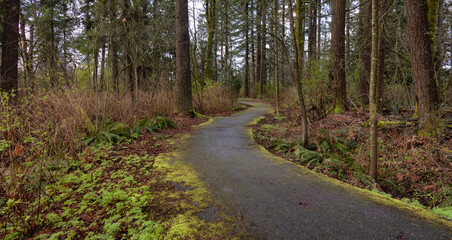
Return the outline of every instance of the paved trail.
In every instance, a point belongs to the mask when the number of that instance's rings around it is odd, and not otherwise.
[[[288,162],[271,156],[263,152],[253,142],[248,134],[245,126],[253,120],[269,111],[270,107],[266,104],[250,103],[255,107],[230,117],[215,119],[213,123],[198,129],[182,149],[182,160],[193,166],[214,196],[227,210],[229,214],[240,216],[250,234],[249,238],[256,239],[428,239],[452,239],[452,231],[448,226],[422,220],[410,213],[381,203],[351,187],[344,187]]]

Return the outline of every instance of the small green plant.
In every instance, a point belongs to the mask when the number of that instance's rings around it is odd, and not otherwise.
[[[437,206],[439,207],[435,207],[431,210],[435,213],[444,217],[449,218],[447,219],[452,219],[452,206],[442,207]]]
[[[433,207],[448,207],[452,206],[452,185],[448,185],[450,186],[446,186],[440,191],[433,195],[433,196],[430,202],[430,206]],[[436,203],[440,201],[441,199],[442,201],[442,203],[441,204],[437,206]]]
[[[85,138],[84,141],[85,145],[90,146],[88,145],[97,146],[107,144],[114,145],[119,143],[127,139],[135,139],[139,136],[143,134],[143,128],[151,132],[156,132],[160,131],[164,129],[169,129],[176,128],[175,123],[169,118],[163,116],[159,116],[155,118],[145,118],[139,121],[132,127],[125,124],[108,120],[101,125],[96,132],[87,135],[91,135]]]
[[[289,142],[284,139],[276,139],[276,140],[272,142],[272,147],[273,145],[274,150],[284,153],[286,153],[292,148],[293,144]]]
[[[296,158],[301,159],[299,163],[302,164],[306,164],[307,167],[318,164],[323,162],[323,158],[319,153],[309,150],[298,144],[293,147],[293,154],[294,154]]]

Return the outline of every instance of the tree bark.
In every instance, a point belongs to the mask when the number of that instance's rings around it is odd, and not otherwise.
[[[302,119],[301,126],[302,124],[302,131],[301,141],[302,145],[306,147],[308,143],[308,127],[307,116],[304,99],[302,86],[300,81],[299,62],[299,58],[296,33],[294,25],[293,12],[292,1],[288,0],[288,7],[290,23],[289,25],[292,37],[292,47],[294,51],[293,58],[292,57],[293,65],[292,72],[293,80],[297,93],[297,99],[300,106],[300,110]]]
[[[192,100],[191,77],[190,72],[190,54],[189,49],[190,45],[189,36],[189,29],[188,6],[188,0],[177,0],[175,5],[176,9],[176,87],[175,91],[176,95],[176,112],[182,114],[192,114],[193,111]]]
[[[205,67],[206,71],[206,77],[209,81],[213,79],[212,72],[212,63],[214,35],[215,29],[216,13],[215,4],[216,6],[215,0],[206,0],[206,11],[207,27],[208,37],[206,47],[206,63]]]
[[[345,69],[345,14],[346,0],[332,0],[332,25],[331,48],[333,60],[333,91],[334,91],[332,111],[335,113],[343,113],[347,109],[346,98],[346,92]]]
[[[124,0],[123,5],[123,13],[122,20],[124,28],[124,34],[123,39],[125,46],[124,54],[125,58],[125,64],[124,77],[126,86],[128,86],[131,94],[131,98],[132,104],[136,105],[137,99],[135,88],[135,82],[134,71],[136,63],[133,62],[132,56],[132,52],[131,48],[132,48],[129,23],[132,20],[130,14],[130,9],[131,5],[130,0]]]
[[[244,28],[245,34],[245,67],[244,76],[244,93],[245,97],[249,97],[250,93],[249,88],[249,16],[248,11],[249,11],[248,7],[249,3],[247,0],[245,3],[245,30]]]
[[[372,2],[368,0],[361,0],[364,1],[364,5],[363,34],[362,39],[361,66],[359,88],[359,98],[362,106],[369,105],[369,76],[371,65],[371,36],[372,26],[371,22],[372,16]]]
[[[317,5],[315,1],[311,1],[309,4],[309,8],[308,10],[309,14],[308,29],[308,63],[307,78],[309,82],[311,78],[312,66],[312,65],[316,55],[316,47],[317,21]]]
[[[256,29],[257,33],[256,46],[257,44],[256,55],[256,83],[260,83],[258,84],[261,85],[261,72],[262,74],[261,67],[262,67],[261,63],[262,57],[261,58],[262,52],[262,13],[260,7],[262,8],[262,1],[259,1],[257,5],[257,9],[256,20],[257,24]],[[255,90],[255,94],[259,93],[257,88],[253,90]]]
[[[442,64],[444,56],[444,41],[443,30],[444,22],[443,24],[444,18],[444,5],[445,1],[443,0],[439,0],[437,23],[436,29],[437,28],[435,36],[435,49],[434,56],[435,72],[437,80],[439,84],[443,82],[442,79]]]
[[[259,95],[263,96],[264,92],[264,87],[266,79],[266,41],[267,43],[266,36],[266,20],[267,22],[266,15],[267,15],[266,10],[267,12],[266,0],[262,0],[262,5],[261,3],[262,9],[262,36],[261,41],[262,39],[261,48],[261,58],[260,65],[261,63],[260,72],[261,70],[260,77],[260,86]]]
[[[26,86],[32,89],[33,89],[33,82],[32,84],[33,78],[33,73],[28,50],[25,28],[25,23],[23,15],[20,9],[19,14],[20,35],[20,50],[24,67],[25,73],[24,82]]]
[[[300,81],[302,77],[303,79],[304,56],[304,23],[303,21],[305,16],[304,15],[304,4],[302,0],[297,0],[296,5],[296,12],[297,16],[296,21],[296,36],[298,62]]]
[[[96,45],[98,44],[96,43],[94,44],[96,49],[94,49],[94,57],[93,62],[94,60],[93,66],[94,64],[93,71],[92,82],[92,86],[95,91],[98,91],[99,86],[98,77],[98,73],[99,55],[99,50]]]
[[[111,58],[111,67],[113,83],[113,89],[116,94],[119,95],[119,77],[118,50],[118,46],[116,42],[117,40],[117,35],[115,29],[117,20],[116,11],[116,0],[111,0],[110,7],[110,23],[113,29],[110,35],[109,53]]]
[[[372,24],[371,55],[371,60],[370,83],[369,103],[370,115],[370,152],[369,175],[376,180],[377,176],[377,161],[378,157],[377,126],[378,121],[377,106],[377,97],[376,99],[377,91],[377,81],[378,47],[378,0],[372,0],[372,19],[371,24]]]
[[[351,42],[350,32],[350,28],[351,22],[350,24],[351,19],[350,12],[351,12],[350,8],[351,4],[351,0],[347,0],[346,5],[346,21],[345,40],[345,44],[346,42],[345,49],[345,58],[346,72],[349,69],[351,60],[350,57],[351,49],[350,47],[351,45],[350,40]]]
[[[383,100],[384,86],[385,64],[385,50],[386,44],[385,40],[386,30],[386,19],[385,17],[379,21],[380,27],[379,26],[378,49],[378,69],[376,87],[377,111],[382,114],[383,111]],[[386,0],[379,0],[380,7],[379,8],[380,15],[384,14],[386,9]]]
[[[431,40],[427,15],[428,9],[427,0],[405,0],[408,33],[410,41],[410,47],[414,80],[415,96],[418,108],[418,115],[421,123],[437,114],[439,99],[436,85],[432,55]]]
[[[278,40],[278,36],[277,38],[278,33],[277,28],[278,30],[278,7],[277,0],[274,0],[274,10],[274,30],[273,34],[274,46],[274,52],[275,50],[274,57],[274,74],[276,90],[276,114],[279,114],[280,97],[279,94],[279,83],[278,54],[278,45],[279,47]]]
[[[58,84],[57,79],[57,71],[56,66],[57,58],[56,60],[57,53],[57,49],[55,41],[55,22],[54,18],[55,12],[55,2],[51,0],[50,9],[50,37],[49,48],[50,50],[47,57],[48,57],[48,62],[47,60],[48,65],[50,80],[51,86],[55,87]]]
[[[251,44],[251,69],[252,81],[252,85],[250,89],[251,95],[251,97],[255,97],[256,92],[255,91],[257,79],[257,72],[255,52],[255,40],[254,33],[255,20],[254,16],[253,1],[251,1],[251,8],[253,11],[251,11],[251,20],[252,18],[251,25],[251,40],[250,38]]]
[[[99,80],[99,89],[102,90],[103,90],[104,86],[105,70],[105,63],[106,47],[106,43],[104,42],[102,46],[101,59],[100,73]]]
[[[322,0],[318,0],[318,14],[317,31],[317,59],[320,60],[321,44],[321,22],[322,14],[321,12]]]
[[[4,18],[3,24],[2,43],[2,62],[0,74],[0,90],[5,92],[13,90],[18,90],[18,57],[19,25],[19,21],[20,1],[16,0],[3,0]]]
[[[282,4],[282,10],[281,33],[281,42],[280,46],[281,52],[284,52],[285,46],[285,36],[286,38],[285,31],[286,31],[285,28],[286,21],[285,20],[286,10],[285,6],[286,7],[285,1],[283,1]],[[281,57],[281,84],[284,85],[285,83],[285,70],[284,66],[286,65],[285,60],[286,59],[285,57]]]

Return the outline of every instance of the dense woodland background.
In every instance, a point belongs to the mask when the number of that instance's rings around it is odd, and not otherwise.
[[[304,147],[312,143],[309,132],[312,123],[326,118],[330,114],[341,114],[350,110],[357,111],[367,118],[369,110],[378,112],[379,118],[390,115],[399,120],[388,124],[410,123],[415,135],[437,139],[450,127],[452,116],[452,2],[444,0],[320,0],[302,1],[188,0],[188,19],[182,18],[174,1],[148,0],[0,0],[1,79],[0,130],[0,208],[10,199],[33,202],[42,183],[52,182],[63,159],[74,157],[88,145],[119,142],[139,134],[133,129],[168,120],[155,120],[155,116],[172,116],[176,113],[213,115],[233,110],[238,97],[260,98],[274,101],[278,113],[291,105],[296,113],[294,123],[302,128],[298,141]],[[450,138],[444,137],[438,144],[445,144],[445,174],[450,176]],[[182,32],[189,29],[189,41],[177,37],[176,19]],[[36,175],[36,162],[55,168]],[[175,46],[185,42],[186,57]],[[450,182],[441,184],[438,190],[451,189]],[[451,202],[449,193],[436,199],[447,199]],[[376,178],[375,168],[368,173]],[[369,82],[373,73],[376,82]],[[185,1],[175,1],[185,7]],[[372,15],[378,20],[372,24]],[[372,27],[376,35],[372,40]],[[375,92],[369,99],[371,88]],[[373,56],[375,65],[370,64]],[[183,67],[186,71],[178,73]]]

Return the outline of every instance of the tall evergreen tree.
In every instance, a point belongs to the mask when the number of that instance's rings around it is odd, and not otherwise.
[[[415,94],[418,110],[419,118],[422,124],[427,120],[437,115],[437,111],[439,106],[439,99],[436,84],[432,54],[432,40],[429,28],[428,16],[428,7],[427,0],[405,0],[407,19],[408,33],[410,41],[410,47],[414,80]]]
[[[245,57],[244,62],[245,60],[244,80],[244,93],[245,97],[249,97],[250,93],[249,84],[250,73],[249,72],[250,68],[249,63],[249,1],[247,0],[245,2],[244,16],[245,26],[244,30],[245,34]]]
[[[306,147],[308,143],[308,127],[307,116],[304,97],[303,90],[301,83],[301,78],[300,74],[298,46],[296,42],[299,42],[294,25],[293,10],[292,0],[288,0],[289,22],[289,26],[291,34],[292,44],[292,48],[294,49],[294,53],[292,58],[293,68],[292,77],[297,93],[297,100],[299,104],[302,119],[301,121],[302,131],[301,141],[302,145]]]
[[[332,0],[332,16],[331,39],[331,53],[333,60],[333,89],[334,93],[332,111],[335,113],[343,113],[347,107],[346,94],[345,64],[345,16],[346,0]]]
[[[378,23],[378,0],[372,0],[371,23],[372,27],[371,32],[372,37],[371,40],[371,59],[370,80],[369,105],[370,113],[369,111],[370,119],[370,152],[369,175],[376,180],[377,174],[378,145],[377,138],[377,125],[378,121],[377,106],[377,75],[378,67],[377,69],[378,61]]]
[[[183,114],[191,114],[193,110],[192,101],[191,81],[190,64],[190,53],[189,48],[190,44],[189,33],[188,2],[188,0],[176,0],[176,6],[175,4],[176,14],[176,112]]]
[[[359,99],[362,105],[367,105],[369,102],[369,77],[371,65],[371,37],[372,27],[371,23],[372,15],[372,1],[366,0],[361,0],[362,3],[360,8],[363,13],[362,36],[361,45],[362,43],[361,50],[361,67],[360,71],[359,92]]]
[[[20,1],[16,0],[4,0],[2,8],[3,8],[3,14],[4,18],[3,22],[2,43],[2,49],[0,79],[0,90],[5,91],[18,90],[18,57],[19,25],[19,21]]]

